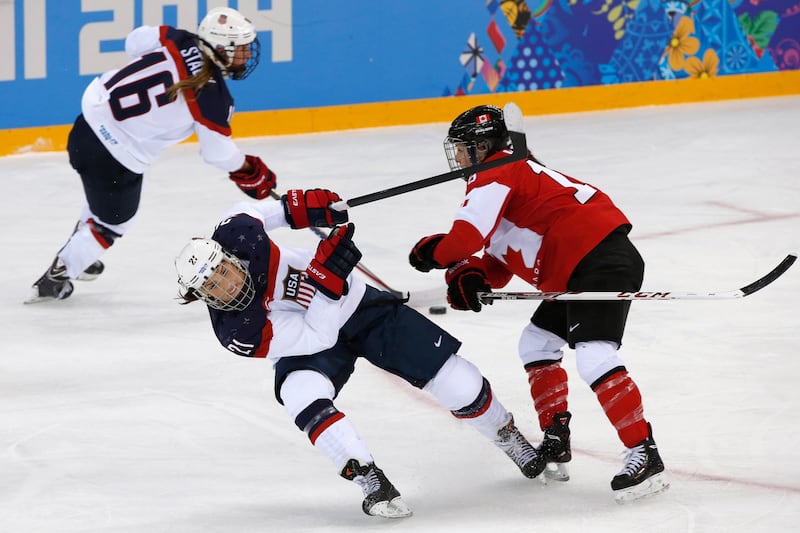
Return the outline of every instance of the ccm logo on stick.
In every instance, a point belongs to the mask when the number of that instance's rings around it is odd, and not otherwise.
[[[618,297],[625,298],[630,298],[628,297],[643,299],[648,298],[652,299],[665,298],[669,296],[671,292],[636,292],[638,293],[621,292]]]

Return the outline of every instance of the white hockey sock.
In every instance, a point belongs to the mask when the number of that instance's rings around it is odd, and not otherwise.
[[[338,471],[342,469],[349,458],[354,458],[365,464],[374,461],[365,442],[361,439],[352,423],[340,412],[335,407],[332,400],[335,394],[335,388],[327,376],[312,370],[292,371],[285,379],[280,390],[280,396],[288,413],[294,420],[299,429],[305,432],[314,446],[334,463]]]
[[[82,224],[78,231],[72,235],[67,243],[58,254],[66,267],[68,277],[72,279],[76,278],[90,265],[100,258],[103,254],[105,250],[93,235],[89,224]]]
[[[498,429],[507,423],[510,415],[500,401],[494,395],[489,383],[482,375],[475,365],[457,355],[453,355],[445,363],[437,374],[424,388],[436,398],[440,404],[449,410],[458,418],[463,420],[491,440],[495,439]]]
[[[354,425],[344,416],[322,431],[315,440],[314,446],[333,462],[339,472],[349,458],[355,458],[363,464],[373,462],[374,460],[366,444],[359,436]]]
[[[488,404],[483,406],[483,411],[476,415],[471,417],[459,417],[490,440],[494,441],[497,437],[498,430],[503,426],[507,424],[510,418],[510,414],[502,404],[493,394],[487,380],[486,384],[488,388]]]

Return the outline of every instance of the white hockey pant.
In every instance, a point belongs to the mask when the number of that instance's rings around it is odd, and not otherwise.
[[[618,356],[618,343],[611,341],[587,341],[576,343],[575,348],[576,364],[579,375],[590,387],[601,377],[613,369],[625,365]],[[558,336],[529,323],[523,330],[519,343],[519,355],[524,365],[549,361],[561,361],[563,357],[562,349],[566,341]]]

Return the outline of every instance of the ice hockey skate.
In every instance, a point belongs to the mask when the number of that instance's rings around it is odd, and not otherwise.
[[[553,424],[545,429],[542,442],[536,449],[537,453],[546,464],[544,475],[545,479],[564,482],[569,480],[569,473],[565,463],[571,461],[570,433],[569,424],[572,414],[566,411],[557,413],[553,417]]]
[[[616,503],[622,504],[661,492],[669,488],[669,483],[664,472],[664,465],[652,436],[652,429],[648,423],[649,436],[638,444],[627,451],[623,469],[612,479],[611,485]]]
[[[92,281],[102,274],[105,268],[103,263],[98,260],[93,263],[82,272],[77,278],[80,281]]]
[[[520,432],[514,423],[513,415],[509,412],[509,419],[505,425],[500,428],[494,441],[495,445],[501,449],[520,469],[523,474],[529,478],[536,478],[544,471],[546,464],[538,455],[536,450]]]
[[[73,293],[73,286],[66,273],[66,267],[59,257],[56,258],[48,269],[33,285],[29,296],[24,303],[29,304],[52,300],[62,300],[67,298]]]
[[[30,294],[24,303],[28,304],[56,300],[62,300],[68,298],[72,293],[74,289],[73,285],[66,273],[66,267],[61,259],[57,256],[47,271],[35,282],[31,288]],[[98,260],[91,264],[76,278],[81,281],[91,281],[97,278],[104,270],[104,264]]]
[[[365,514],[387,518],[404,518],[412,515],[412,512],[402,499],[399,492],[386,477],[382,470],[373,463],[363,464],[355,459],[349,459],[340,474],[343,478],[353,481],[361,487],[365,496],[361,506]]]

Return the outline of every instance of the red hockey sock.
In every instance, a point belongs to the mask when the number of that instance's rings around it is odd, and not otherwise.
[[[568,379],[566,371],[560,367],[560,362],[556,361],[542,366],[530,366],[526,368],[531,395],[538,415],[540,427],[543,430],[553,424],[553,416],[557,413],[567,411]]]
[[[644,417],[640,391],[626,371],[622,370],[607,377],[593,388],[595,393],[609,420],[615,427],[619,437],[626,447],[631,448],[649,436],[648,426]]]

